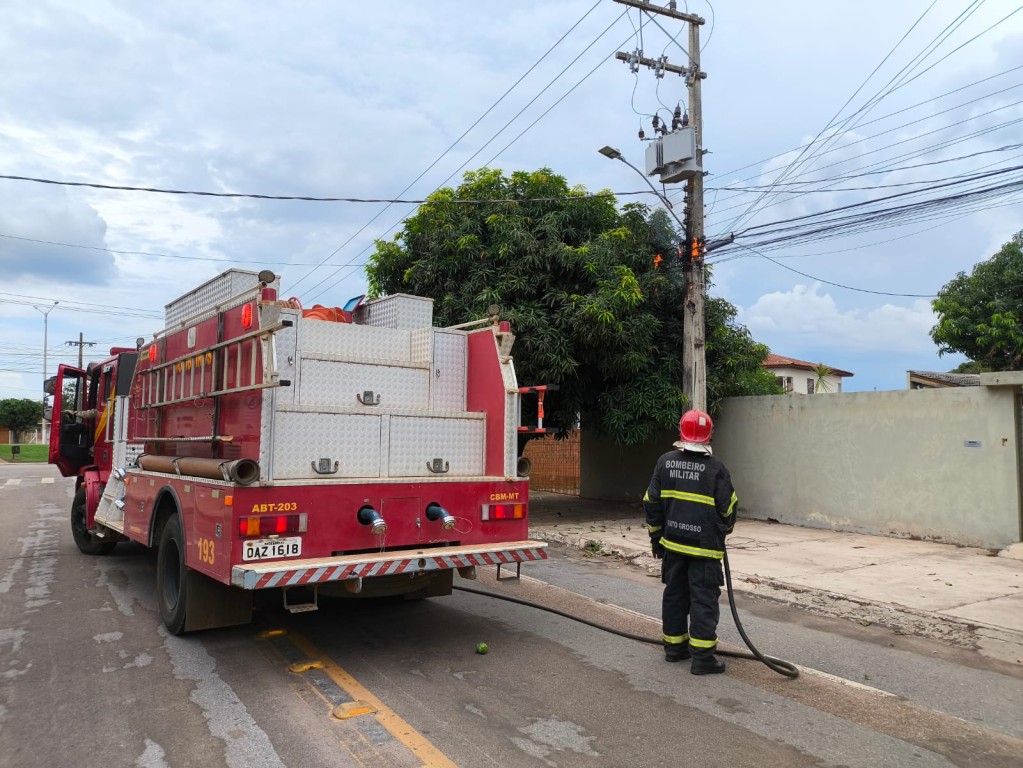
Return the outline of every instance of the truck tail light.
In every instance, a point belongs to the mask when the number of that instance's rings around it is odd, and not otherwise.
[[[252,326],[253,316],[253,308],[252,304],[246,304],[242,307],[241,322],[243,329],[248,329]]]
[[[269,515],[245,516],[238,519],[238,535],[244,537],[300,533],[306,532],[308,527],[307,513],[284,515]]]
[[[482,514],[482,520],[500,520],[523,519],[525,516],[527,505],[523,504],[490,504],[488,505],[483,505]]]

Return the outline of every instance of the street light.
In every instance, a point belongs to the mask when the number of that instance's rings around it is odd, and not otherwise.
[[[597,151],[610,159],[616,159],[622,162],[641,176],[669,212],[682,228],[684,233],[686,228],[684,222],[675,214],[671,201],[651,183],[648,177],[638,168],[630,163],[622,154],[619,150],[610,146],[605,146]]]
[[[683,393],[691,407],[706,411],[706,376],[705,339],[703,296],[705,281],[701,249],[694,237],[692,246],[693,252],[687,267],[687,298],[683,312],[684,326],[683,349]],[[606,145],[597,151],[610,159],[620,160],[641,176],[679,225],[685,239],[690,228],[674,211],[670,200],[652,184],[645,174],[626,160],[619,150]],[[688,241],[685,247],[690,248]]]
[[[54,301],[52,306],[45,310],[33,304],[33,308],[40,312],[44,317],[44,336],[43,359],[43,373],[44,385],[48,375],[47,365],[48,331],[48,315],[59,303],[59,301]],[[43,430],[47,433],[43,436],[43,440],[48,438],[47,421],[44,414],[43,425]],[[46,396],[44,393],[43,400],[44,412],[45,414]]]

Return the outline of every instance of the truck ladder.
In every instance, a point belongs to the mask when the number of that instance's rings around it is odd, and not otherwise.
[[[249,332],[230,340],[212,345],[138,372],[141,390],[137,409],[149,409],[223,395],[290,385],[290,381],[280,379],[276,366],[273,338],[275,332],[291,325],[291,321],[285,320],[270,327]],[[262,365],[257,365],[257,357],[262,360]],[[243,364],[247,352],[247,366]]]

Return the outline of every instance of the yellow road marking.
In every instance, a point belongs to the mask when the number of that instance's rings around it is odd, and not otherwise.
[[[303,636],[290,632],[291,642],[311,659],[319,659],[326,674],[360,705],[375,707],[377,721],[429,768],[457,768],[457,765],[427,739],[399,716],[346,671],[327,658]]]

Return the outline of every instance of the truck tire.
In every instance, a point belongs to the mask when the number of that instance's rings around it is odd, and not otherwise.
[[[185,543],[179,514],[173,514],[167,520],[162,530],[157,555],[157,591],[161,616],[167,629],[174,635],[181,635],[185,630],[186,611],[188,599],[188,575],[185,563]]]
[[[87,500],[86,489],[83,485],[76,492],[71,509],[71,528],[74,541],[78,549],[84,554],[96,556],[108,555],[117,546],[115,541],[105,541],[96,537],[86,529],[87,509]]]
[[[157,556],[157,594],[161,617],[168,630],[176,636],[191,632],[247,624],[252,620],[253,592],[219,582],[201,572],[186,565],[186,540],[183,532],[181,513],[175,512],[166,519],[160,535]]]

